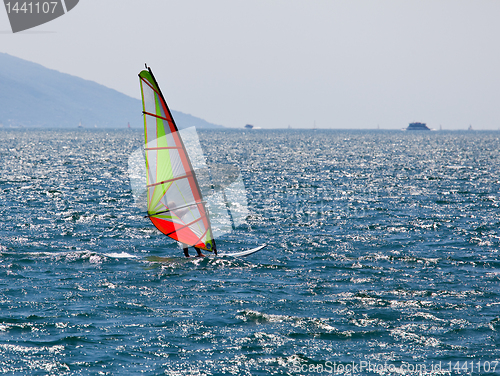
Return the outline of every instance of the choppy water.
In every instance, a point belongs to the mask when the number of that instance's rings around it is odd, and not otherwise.
[[[251,215],[247,226],[217,243],[220,249],[234,251],[269,242],[267,249],[246,259],[183,259],[179,248],[155,230],[134,205],[127,177],[127,156],[142,143],[140,132],[88,130],[73,131],[1,130],[0,141],[0,372],[20,374],[110,374],[180,375],[355,374],[408,375],[433,374],[500,374],[500,259],[500,134],[495,132],[450,132],[408,133],[397,131],[199,131],[209,160],[238,163],[243,171]],[[151,256],[171,256],[163,263],[148,261]],[[427,373],[419,372],[425,364]]]

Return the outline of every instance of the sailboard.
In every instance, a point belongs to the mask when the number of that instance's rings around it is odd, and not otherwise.
[[[242,257],[246,257],[257,252],[261,250],[267,246],[267,244],[263,244],[263,245],[247,250],[238,252],[226,253],[220,254],[220,256]]]
[[[220,170],[219,175],[226,174],[226,179],[220,185],[218,193],[208,194],[206,187],[214,187],[213,183],[204,182],[208,168],[203,158],[199,154],[200,147],[196,131],[179,130],[151,69],[149,67],[139,73],[143,109],[145,142],[143,152],[145,171],[144,181],[135,179],[135,183],[146,187],[139,201],[143,201],[142,207],[147,210],[147,217],[157,229],[165,235],[183,244],[212,252],[217,255],[215,236],[219,233],[227,232],[231,225],[241,222],[237,214],[217,223],[214,231],[209,210],[222,214],[228,211],[227,196],[238,190],[230,189],[243,181],[240,176],[226,168],[219,169],[212,166],[212,173]],[[250,250],[227,255],[243,257],[263,249],[265,245]],[[132,162],[139,160],[132,157],[129,161],[129,172]],[[240,210],[240,217],[245,215],[244,211]],[[205,201],[203,192],[209,199]],[[136,204],[141,205],[136,198]],[[133,178],[130,183],[134,185]],[[239,213],[233,209],[234,214]]]

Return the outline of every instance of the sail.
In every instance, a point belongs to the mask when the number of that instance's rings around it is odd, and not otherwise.
[[[207,210],[205,206],[195,174],[184,143],[156,81],[150,69],[139,73],[143,107],[145,142],[144,154],[146,167],[146,191],[148,216],[153,224],[164,234],[182,243],[202,249],[216,252],[216,247]]]

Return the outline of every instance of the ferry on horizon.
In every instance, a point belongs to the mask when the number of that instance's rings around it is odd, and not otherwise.
[[[250,124],[247,124],[243,127],[246,129],[250,129],[248,130],[255,129],[261,129],[261,127],[256,127]]]
[[[409,131],[431,131],[431,129],[427,127],[426,123],[414,122],[412,123],[410,123],[408,127],[404,130]]]

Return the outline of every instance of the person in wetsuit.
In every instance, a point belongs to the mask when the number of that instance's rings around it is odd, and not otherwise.
[[[182,243],[182,247],[184,252],[185,257],[190,257],[188,249],[188,245]],[[203,255],[200,249],[196,247],[192,247],[197,251],[197,256],[195,257],[205,257],[204,253]]]

